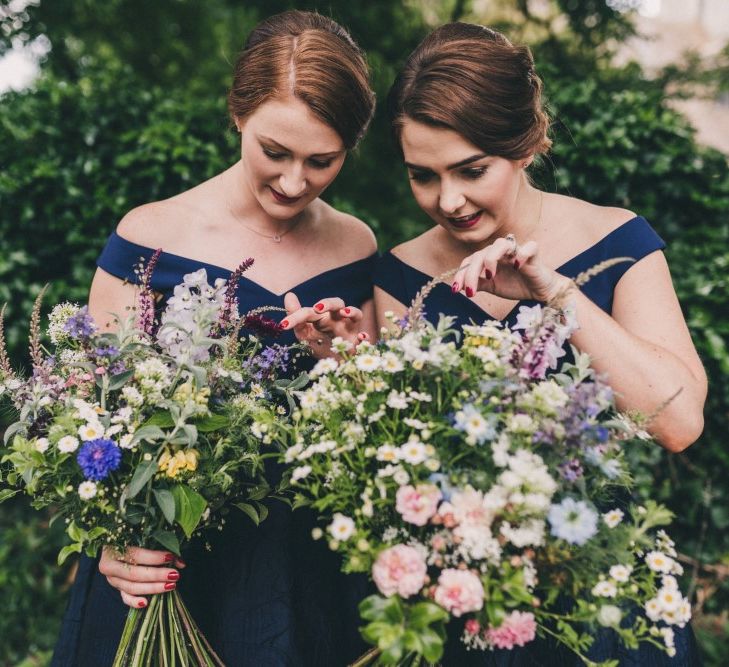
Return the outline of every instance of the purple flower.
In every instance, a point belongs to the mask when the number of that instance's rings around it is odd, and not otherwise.
[[[277,371],[285,372],[287,368],[287,363],[289,359],[289,349],[284,346],[274,345],[265,347],[261,352],[244,363],[244,367],[250,372],[256,381],[261,381],[275,375]]]
[[[249,258],[242,261],[241,263],[231,275],[227,282],[223,306],[220,312],[218,320],[218,327],[221,332],[224,331],[231,321],[233,313],[238,311],[237,291],[241,277],[254,263],[253,258]]]
[[[81,340],[88,339],[96,330],[96,326],[93,319],[88,313],[88,309],[85,305],[75,314],[68,318],[64,325],[64,331],[68,333],[71,338]]]
[[[99,438],[84,443],[79,450],[77,457],[77,461],[87,479],[98,481],[102,480],[107,477],[110,473],[118,469],[121,463],[122,454],[120,449],[111,439]]]
[[[119,348],[112,345],[106,346],[101,346],[94,349],[94,354],[98,357],[113,357],[119,355]]]
[[[125,372],[127,369],[126,365],[120,360],[116,360],[109,368],[109,372],[113,375],[117,375]]]
[[[247,329],[257,336],[264,338],[274,338],[279,336],[283,330],[280,323],[272,319],[259,314],[251,314],[244,317],[242,324],[243,328]]]
[[[161,248],[155,250],[145,268],[143,261],[135,271],[140,278],[140,289],[137,300],[137,327],[149,335],[154,335],[156,329],[155,312],[156,299],[153,291],[151,285],[152,276],[162,252]]]
[[[560,473],[564,479],[570,482],[573,482],[583,475],[584,471],[580,462],[577,458],[567,461],[559,466]]]

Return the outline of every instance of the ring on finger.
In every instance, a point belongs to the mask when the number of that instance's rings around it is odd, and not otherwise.
[[[513,257],[517,254],[518,250],[518,245],[516,240],[515,235],[510,233],[504,237],[505,240],[511,243],[511,248],[507,251],[506,255],[509,257]]]

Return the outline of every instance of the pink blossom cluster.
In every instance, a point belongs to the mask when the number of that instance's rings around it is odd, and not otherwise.
[[[537,626],[534,615],[529,612],[524,612],[514,611],[507,616],[499,627],[492,627],[485,630],[483,637],[489,645],[498,648],[511,650],[516,646],[523,646],[535,639]]]
[[[471,571],[449,568],[441,572],[434,594],[434,600],[454,616],[459,617],[465,613],[479,610],[483,607],[484,593],[482,584],[479,577]]]
[[[424,526],[435,514],[442,495],[437,486],[430,484],[421,484],[416,487],[405,485],[399,488],[396,495],[396,509],[402,516],[404,520],[418,526]]]
[[[381,552],[373,565],[372,572],[373,579],[382,595],[389,596],[396,593],[403,598],[407,598],[418,593],[425,583],[427,567],[424,558],[416,548],[406,545],[396,545]]]

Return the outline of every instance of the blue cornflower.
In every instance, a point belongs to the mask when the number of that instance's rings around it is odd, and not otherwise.
[[[583,475],[584,472],[580,460],[575,458],[565,462],[559,465],[559,469],[560,473],[564,479],[570,482],[573,482]]]
[[[597,533],[598,515],[596,511],[584,501],[578,501],[568,496],[560,503],[551,505],[547,518],[551,526],[551,533],[556,537],[563,539],[571,544],[582,545]]]
[[[98,438],[84,443],[79,450],[77,457],[77,461],[87,479],[98,481],[102,480],[107,477],[110,473],[118,469],[121,462],[122,454],[120,449],[112,440],[104,438]]]
[[[88,313],[88,308],[85,306],[80,309],[65,322],[63,329],[71,338],[80,339],[85,339],[90,337],[96,330],[96,326],[93,319]]]

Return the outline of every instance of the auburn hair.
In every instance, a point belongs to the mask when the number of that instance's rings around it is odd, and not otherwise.
[[[390,90],[387,104],[394,137],[399,147],[403,120],[407,118],[432,126],[452,129],[488,154],[516,160],[548,151],[552,143],[548,137],[549,119],[542,106],[542,83],[535,71],[531,52],[527,46],[515,46],[501,33],[480,25],[457,22],[441,26],[424,39],[409,57]]]
[[[315,115],[338,133],[346,149],[353,149],[365,133],[374,112],[375,96],[370,86],[368,66],[364,54],[346,30],[333,20],[316,13],[295,10],[281,13],[265,19],[254,28],[236,62],[232,84],[228,97],[228,107],[232,120],[244,119],[269,99],[292,96],[305,102]]]

